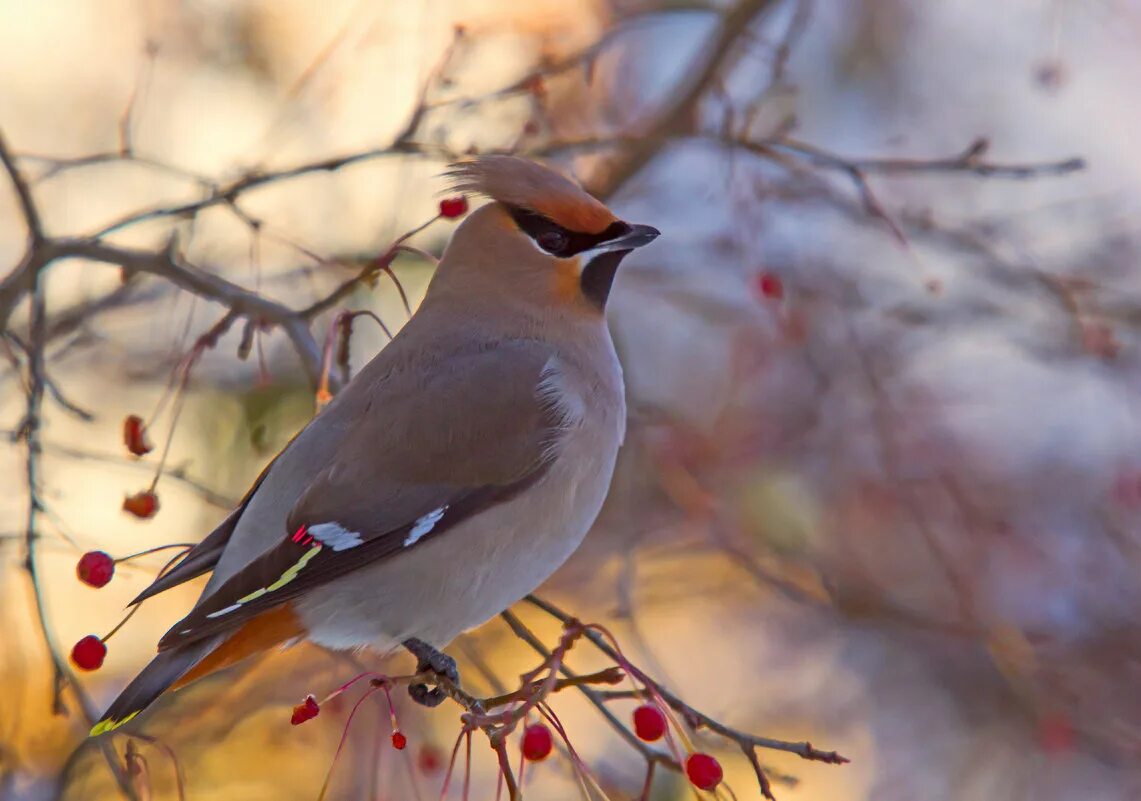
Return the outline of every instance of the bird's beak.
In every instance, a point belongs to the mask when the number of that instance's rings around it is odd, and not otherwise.
[[[617,237],[600,243],[594,247],[579,254],[582,265],[587,266],[594,262],[597,257],[600,264],[604,261],[610,265],[609,270],[614,271],[622,259],[634,249],[642,247],[654,241],[661,234],[656,228],[646,225],[628,224],[629,231]],[[602,259],[603,254],[612,254],[617,255],[617,259],[610,258]]]
[[[650,244],[660,235],[660,231],[652,226],[636,224],[632,224],[630,232],[607,242],[599,249],[608,251],[619,250],[630,250]]]

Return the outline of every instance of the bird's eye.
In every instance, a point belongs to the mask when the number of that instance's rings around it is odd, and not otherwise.
[[[544,250],[553,254],[557,254],[565,248],[568,242],[567,235],[559,231],[552,230],[541,233],[536,240],[537,244]]]

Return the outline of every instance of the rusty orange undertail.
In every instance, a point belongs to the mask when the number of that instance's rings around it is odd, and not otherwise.
[[[197,680],[278,645],[305,634],[305,628],[289,603],[263,613],[248,621],[210,652],[181,677],[170,685],[169,690],[177,690]]]
[[[306,630],[289,603],[267,611],[248,621],[232,633],[177,646],[160,652],[112,703],[104,717],[91,730],[92,737],[118,728],[134,718],[165,692],[183,687],[192,682],[287,641],[305,634]]]

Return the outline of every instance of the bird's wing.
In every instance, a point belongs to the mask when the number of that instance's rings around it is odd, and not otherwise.
[[[583,408],[565,392],[558,361],[549,348],[531,340],[512,340],[395,370],[366,388],[370,401],[346,441],[306,489],[290,513],[279,543],[248,564],[206,597],[160,640],[159,651],[226,631],[321,584],[370,563],[393,556],[441,534],[492,505],[502,503],[539,479],[557,454],[561,437]]]
[[[276,461],[276,456],[263,470],[236,508],[209,534],[191,548],[174,567],[159,576],[130,602],[131,607],[158,594],[202,575],[214,569],[248,505],[250,500],[260,487]]]

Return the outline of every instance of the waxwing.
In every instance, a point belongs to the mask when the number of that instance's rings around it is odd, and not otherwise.
[[[603,313],[618,265],[631,250],[652,242],[660,233],[650,226],[627,224],[565,176],[525,159],[487,155],[452,165],[447,172],[456,190],[490,198],[456,229],[419,308],[398,335],[272,460],[235,510],[178,564],[139,595],[133,604],[211,571],[212,575],[196,605],[160,639],[157,655],[115,700],[91,734],[107,732],[135,717],[163,693],[265,650],[303,638],[332,649],[371,648],[383,654],[403,645],[417,657],[420,668],[456,679],[455,664],[441,650],[459,633],[480,625],[536,588],[574,552],[598,514],[610,483],[626,419],[622,373]],[[432,705],[443,699],[439,690],[420,685],[409,689],[419,702]]]

